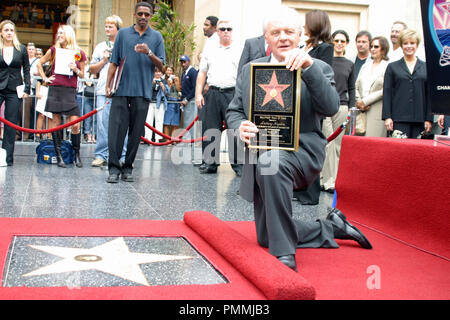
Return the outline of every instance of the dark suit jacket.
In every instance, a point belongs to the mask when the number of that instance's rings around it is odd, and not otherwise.
[[[416,122],[433,121],[430,104],[428,97],[427,80],[426,63],[418,59],[412,75],[409,71],[404,58],[394,62],[390,63],[387,68],[385,73],[383,93],[383,97],[382,120],[390,118],[395,122]]]
[[[245,42],[244,48],[239,62],[238,69],[238,73],[240,73],[244,65],[256,59],[266,56],[265,41],[264,36],[260,36],[255,38],[247,39]]]
[[[313,65],[307,70],[302,72],[301,96],[300,135],[300,151],[295,153],[302,164],[301,170],[304,174],[307,184],[312,183],[322,169],[323,164],[325,157],[325,148],[327,141],[321,130],[321,121],[324,117],[328,117],[332,116],[338,112],[340,100],[335,87],[333,68],[320,60],[314,59]],[[242,121],[249,119],[250,90],[250,63],[245,65],[238,78],[235,90],[235,95],[227,110],[227,124],[230,129],[238,129]],[[254,165],[245,162],[243,169],[243,175],[241,179],[240,195],[245,199],[249,201],[253,201],[254,182]],[[269,62],[271,57],[265,57],[252,61],[256,63]],[[246,151],[248,159],[248,148]]]
[[[321,60],[332,66],[333,62],[334,52],[334,48],[331,44],[323,42],[316,47],[309,51],[309,55],[314,58]]]
[[[9,67],[4,60],[2,55],[0,55],[0,90],[4,90],[6,88],[12,91],[16,91],[16,87],[22,85],[23,83],[21,71],[23,67],[23,73],[25,82],[25,86],[24,93],[30,94],[31,85],[30,78],[30,68],[28,55],[26,47],[22,44],[19,52],[15,47],[13,53],[13,59]]]

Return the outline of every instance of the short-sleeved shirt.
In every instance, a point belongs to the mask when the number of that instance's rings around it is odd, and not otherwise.
[[[72,76],[63,75],[59,74],[55,74],[54,70],[55,68],[55,64],[53,63],[52,75],[55,76],[55,80],[49,85],[52,86],[61,86],[77,88],[78,82],[78,76],[75,74]],[[81,56],[81,58],[79,61],[75,61],[75,62],[77,66],[79,70],[80,68],[80,62],[86,61],[87,59],[85,54],[80,48],[79,52]],[[56,53],[56,49],[53,45],[50,49],[52,50],[52,58]]]
[[[104,56],[104,52],[107,50],[112,50],[114,43],[109,41],[107,42],[102,42],[97,45],[94,50],[91,61],[90,65],[96,64],[102,60]],[[98,81],[96,87],[96,95],[106,95],[106,85],[108,70],[111,62],[107,62],[102,68],[99,73]]]
[[[236,83],[240,58],[242,51],[241,47],[232,43],[230,46],[223,46],[219,43],[209,43],[207,50],[203,51],[201,60],[200,62],[199,71],[207,73],[207,81],[208,85],[223,88],[227,88],[234,87]]]
[[[135,29],[134,25],[130,27],[120,29],[116,37],[112,54],[111,62],[117,65],[126,57],[126,61],[123,70],[119,86],[115,96],[136,97],[143,97],[150,100],[152,96],[152,83],[155,67],[150,58],[145,54],[136,52],[134,48],[137,44],[146,43],[149,48],[164,64],[165,58],[165,50],[163,38],[160,32],[154,30],[149,27],[141,36]]]

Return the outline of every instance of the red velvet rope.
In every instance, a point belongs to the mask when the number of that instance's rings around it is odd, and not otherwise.
[[[174,143],[193,143],[207,139],[205,136],[200,138],[194,139],[185,140],[181,139],[193,126],[200,116],[197,115],[193,122],[176,137],[172,137],[165,134],[161,132],[146,122],[145,126],[157,134],[163,137],[169,141],[159,143],[151,141],[141,136],[141,140],[149,144],[156,146],[163,146],[168,145]],[[92,116],[99,111],[96,109],[75,120],[60,126],[50,129],[41,130],[25,128],[19,126],[7,120],[0,116],[0,121],[16,130],[36,134],[41,134],[55,132],[71,126],[84,120]],[[351,117],[348,117],[346,122],[339,127],[327,140],[329,144],[330,143],[339,136],[346,127],[347,124]]]
[[[205,136],[200,138],[194,139],[185,140],[181,139],[193,126],[198,119],[200,117],[197,115],[193,122],[176,137],[172,137],[165,134],[161,132],[146,122],[145,126],[157,134],[168,140],[168,141],[157,143],[159,142],[153,142],[149,140],[144,137],[141,137],[141,140],[149,144],[156,146],[163,146],[168,145],[174,143],[193,143],[205,140],[206,138]]]
[[[17,130],[29,133],[38,134],[42,134],[54,132],[58,131],[71,126],[84,120],[92,116],[98,112],[98,110],[94,110],[75,120],[70,122],[63,125],[58,126],[54,128],[50,129],[41,130],[25,128],[19,126],[1,117],[0,118],[0,122],[2,122],[12,128],[16,130]]]
[[[347,117],[347,120],[334,132],[331,136],[327,138],[328,143],[332,142],[334,140],[343,132],[347,125],[350,120],[350,117]]]

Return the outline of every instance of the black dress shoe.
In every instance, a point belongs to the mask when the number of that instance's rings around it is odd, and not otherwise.
[[[131,173],[122,173],[121,177],[123,181],[128,182],[133,182],[135,181],[134,178]]]
[[[296,272],[298,271],[295,259],[295,255],[284,255],[286,256],[281,256],[277,257],[278,260],[288,267]]]
[[[108,183],[118,183],[119,181],[119,174],[110,174],[107,180]]]
[[[331,220],[333,227],[334,235],[336,239],[353,240],[359,243],[362,248],[367,249],[372,249],[372,246],[367,238],[363,235],[361,231],[347,221],[346,218],[342,212],[335,208],[333,208],[327,216],[327,220]]]
[[[199,169],[200,173],[203,174],[213,174],[217,173],[217,166],[210,166],[206,165],[205,167],[200,166]]]

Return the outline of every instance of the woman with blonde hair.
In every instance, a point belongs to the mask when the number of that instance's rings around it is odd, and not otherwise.
[[[85,53],[77,46],[75,34],[73,28],[67,25],[61,25],[57,32],[55,43],[40,60],[38,64],[38,70],[43,80],[48,84],[49,88],[45,111],[53,113],[53,118],[49,125],[51,129],[61,124],[61,115],[67,115],[69,122],[76,120],[80,117],[80,112],[77,100],[77,78],[84,78],[84,74],[86,58]],[[72,61],[68,65],[73,75],[65,75],[55,73],[55,63],[56,51],[58,48],[72,50],[65,53],[74,55]],[[80,144],[81,140],[80,127],[80,122],[72,126],[71,133],[71,139],[73,147],[75,151],[75,166],[82,167],[80,155]],[[66,167],[61,157],[62,131],[52,132],[52,137],[54,142],[58,166],[64,168]],[[52,75],[48,77],[44,74],[43,65],[48,62],[51,64]]]
[[[27,98],[30,93],[31,88],[30,75],[30,68],[27,48],[19,42],[15,30],[15,24],[9,20],[4,20],[0,25],[0,105],[5,101],[5,119],[17,125],[20,118],[20,111],[22,99],[18,98],[17,87],[22,85],[25,81],[23,98]],[[16,130],[7,126],[4,130],[4,134],[2,147],[7,151],[6,161],[8,166],[12,166],[16,132]],[[24,81],[22,79],[22,68]]]
[[[433,117],[428,99],[427,84],[427,75],[426,64],[416,56],[417,50],[420,43],[420,35],[414,30],[407,29],[401,32],[399,39],[400,46],[403,51],[404,57],[401,59],[388,65],[385,75],[382,114],[382,118],[385,122],[386,130],[391,132],[395,130],[399,130],[406,134],[410,138],[415,138],[421,135],[423,131],[431,133]]]

